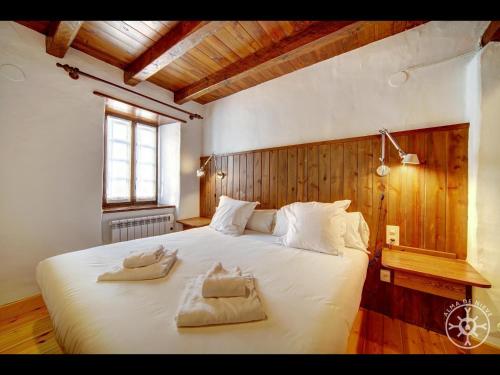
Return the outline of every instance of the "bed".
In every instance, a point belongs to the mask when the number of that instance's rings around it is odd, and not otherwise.
[[[277,236],[246,230],[242,236],[235,237],[222,234],[207,227],[102,246],[60,255],[43,260],[37,267],[37,280],[54,325],[57,340],[66,353],[345,353],[349,333],[359,307],[368,261],[367,254],[356,249],[344,248],[342,257],[285,247],[276,243]],[[239,266],[245,272],[252,272],[256,279],[256,288],[267,316],[266,320],[248,323],[190,328],[177,328],[174,319],[186,281],[207,271],[214,261],[220,261],[227,267]],[[160,243],[170,249],[179,248],[178,260],[165,278],[146,281],[97,283],[95,278],[112,264],[121,261],[130,251]]]

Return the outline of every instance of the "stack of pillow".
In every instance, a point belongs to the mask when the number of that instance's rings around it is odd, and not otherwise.
[[[310,250],[336,255],[340,254],[344,247],[357,249],[368,253],[369,229],[367,224],[360,212],[346,212],[351,202],[347,200],[336,201],[332,203],[308,202],[296,202],[285,206],[278,210],[271,209],[263,210],[254,210],[259,203],[236,200],[223,195],[210,225],[214,229],[225,234],[240,235],[247,229],[271,234],[278,237],[280,242],[285,246]]]

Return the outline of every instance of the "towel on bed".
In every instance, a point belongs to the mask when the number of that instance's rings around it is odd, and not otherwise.
[[[156,246],[142,250],[132,251],[123,261],[123,267],[127,268],[131,268],[144,267],[158,262],[165,253],[163,245],[156,245]]]
[[[202,296],[206,298],[213,297],[240,297],[246,295],[246,278],[241,275],[241,270],[237,267],[230,271],[223,268],[222,263],[216,262],[204,277],[202,288]]]
[[[211,325],[248,322],[266,319],[266,315],[263,310],[255,288],[253,277],[248,276],[246,279],[246,297],[218,298],[203,298],[202,293],[202,287],[204,274],[188,281],[179,309],[175,318],[178,327],[190,327]]]
[[[116,265],[110,270],[98,276],[97,281],[132,281],[147,280],[165,277],[177,259],[177,250],[174,251],[169,251],[164,254],[157,263],[152,264],[148,266],[135,268],[126,268],[121,265]]]

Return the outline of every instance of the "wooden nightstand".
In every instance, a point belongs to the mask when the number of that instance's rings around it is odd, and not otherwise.
[[[211,220],[210,218],[200,217],[192,217],[194,218],[189,218],[185,219],[177,220],[177,223],[179,223],[183,225],[183,230],[185,230],[202,227],[206,226],[210,224]]]
[[[382,267],[392,270],[391,282],[399,286],[417,290],[423,292],[456,300],[460,300],[472,298],[472,287],[490,288],[491,284],[476,271],[470,264],[463,260],[433,255],[422,254],[410,251],[406,251],[384,248],[382,252]]]

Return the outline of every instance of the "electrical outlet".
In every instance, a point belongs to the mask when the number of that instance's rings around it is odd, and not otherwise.
[[[380,279],[381,281],[390,283],[391,281],[391,272],[390,270],[382,269],[380,271]]]
[[[386,228],[386,243],[394,245],[399,245],[399,226],[387,225]]]

